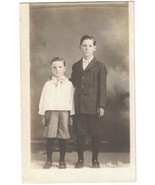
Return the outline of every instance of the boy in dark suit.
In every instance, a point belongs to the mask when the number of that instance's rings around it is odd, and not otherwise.
[[[88,133],[91,137],[92,145],[92,165],[95,169],[100,167],[98,160],[98,150],[100,139],[99,139],[102,132],[102,128],[101,124],[105,109],[106,91],[106,79],[107,71],[105,65],[94,57],[94,53],[96,49],[96,42],[94,37],[89,35],[84,35],[80,41],[80,49],[82,53],[83,58],[74,64],[73,63],[72,69],[71,80],[75,88],[75,115],[73,119],[75,132],[77,136],[77,144],[78,160],[74,168],[82,168],[84,165],[84,151],[85,137]]]

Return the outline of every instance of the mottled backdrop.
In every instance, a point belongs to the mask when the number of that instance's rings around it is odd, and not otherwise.
[[[30,4],[30,59],[31,67],[30,65],[31,93],[31,138],[36,140],[42,138],[43,127],[40,122],[40,117],[38,114],[38,106],[42,88],[44,84],[50,76],[50,71],[49,67],[50,61],[53,57],[60,56],[64,57],[67,63],[67,70],[66,75],[70,78],[72,64],[81,58],[79,47],[79,39],[85,34],[89,34],[95,36],[97,43],[97,50],[95,54],[98,59],[106,64],[108,72],[107,81],[107,104],[105,120],[106,121],[103,125],[104,132],[103,137],[103,141],[114,144],[115,147],[120,146],[124,146],[128,148],[129,144],[129,135],[130,131],[129,126],[129,49],[128,4],[127,2],[113,2],[110,3],[86,5],[72,6],[66,4],[62,6],[49,4]]]

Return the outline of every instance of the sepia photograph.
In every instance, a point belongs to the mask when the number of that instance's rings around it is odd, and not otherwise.
[[[23,183],[91,183],[114,182],[136,182],[136,164],[135,111],[134,44],[134,1],[118,1],[110,2],[103,1],[101,2],[95,2],[27,3],[20,3],[20,47],[21,81],[21,97],[22,109],[21,107],[22,120],[21,124],[22,130],[22,177]]]

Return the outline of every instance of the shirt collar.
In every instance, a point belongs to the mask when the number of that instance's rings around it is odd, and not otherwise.
[[[52,77],[51,81],[52,79],[52,81],[56,86],[59,85],[63,84],[64,82],[67,78],[65,76],[59,77],[61,78],[57,78],[53,76]]]
[[[90,63],[91,61],[94,57],[93,55],[89,60],[87,60],[83,58],[83,62],[86,63]]]

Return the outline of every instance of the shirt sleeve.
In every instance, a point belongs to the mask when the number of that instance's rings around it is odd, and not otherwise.
[[[74,96],[74,87],[71,82],[71,98],[70,96],[71,106],[70,115],[74,115],[75,113],[75,109]]]
[[[45,100],[46,88],[46,84],[45,84],[42,90],[42,91],[39,104],[39,110],[38,114],[43,115],[45,115]]]

